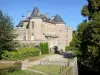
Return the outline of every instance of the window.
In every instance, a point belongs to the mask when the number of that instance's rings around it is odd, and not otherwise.
[[[55,32],[52,33],[55,35]]]
[[[26,36],[23,36],[23,40],[26,40]]]
[[[56,27],[55,25],[54,28]]]
[[[47,31],[45,31],[45,34],[47,34]]]
[[[69,42],[68,44],[68,40],[66,40],[66,44],[68,47]]]
[[[34,34],[32,32],[31,36],[31,40],[34,40]]]
[[[46,39],[44,35],[44,41]]]
[[[68,38],[68,35],[66,35],[66,38]]]
[[[34,36],[34,34],[32,32],[32,36]]]
[[[68,42],[66,42],[67,47],[68,46]]]
[[[34,22],[32,22],[32,28],[34,28]]]

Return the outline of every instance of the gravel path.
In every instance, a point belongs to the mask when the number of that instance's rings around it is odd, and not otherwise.
[[[39,60],[31,62],[25,61],[21,62],[24,64],[22,64],[22,68],[23,70],[28,68],[29,67],[36,65],[39,65],[41,61],[49,60],[50,61],[63,61],[64,62],[68,60],[62,57],[64,56],[60,55],[54,54],[56,55],[50,55],[43,58]]]
[[[60,55],[54,54],[56,55],[49,55],[39,60],[31,62],[26,61],[28,60],[22,62],[22,70],[28,70],[42,74],[47,75],[49,74],[36,70],[33,70],[27,68],[35,65],[39,65],[41,61],[49,60],[50,61],[59,61],[57,62],[61,61],[64,62],[68,60],[62,57],[64,56]]]

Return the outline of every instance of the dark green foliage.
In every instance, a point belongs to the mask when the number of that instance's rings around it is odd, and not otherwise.
[[[18,62],[14,62],[16,63],[12,64],[12,66],[1,68],[0,69],[0,75],[6,75],[7,73],[11,73],[15,71],[21,70],[22,63]]]
[[[20,48],[22,49],[18,49],[17,51],[10,52],[6,51],[2,54],[2,58],[8,60],[19,60],[24,59],[30,57],[39,56],[40,52],[40,50],[36,48]]]
[[[65,49],[65,51],[71,51],[71,47],[70,46],[66,46]]]
[[[87,16],[88,17],[88,21],[85,21],[81,23],[78,27],[77,31],[75,32],[77,32],[74,36],[72,42],[70,44],[71,47],[76,54],[78,58],[78,62],[80,63],[80,66],[79,66],[81,70],[81,65],[88,67],[88,70],[90,70],[98,72],[100,75],[100,0],[88,0],[88,5],[84,6],[83,7],[82,12],[81,12],[83,16]],[[88,15],[87,13],[88,11]]]
[[[88,17],[89,20],[92,20],[94,16],[94,14],[100,12],[100,0],[86,0],[88,1],[88,5],[84,5],[81,11],[81,14],[86,17]]]
[[[86,5],[84,5],[82,11],[81,9],[81,14],[85,17],[87,17],[89,15],[88,6]]]
[[[48,43],[40,43],[41,54],[49,54],[49,52]]]
[[[17,45],[17,42],[16,42],[12,39],[16,38],[16,35],[14,34],[13,25],[12,21],[10,17],[6,15],[3,15],[2,11],[0,11],[0,56],[4,50],[9,50],[10,51],[15,49]]]

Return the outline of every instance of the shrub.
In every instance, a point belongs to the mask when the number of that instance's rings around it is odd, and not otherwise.
[[[65,51],[71,51],[71,47],[70,46],[66,46],[65,49]]]
[[[41,54],[49,54],[49,52],[48,43],[40,43]]]
[[[5,68],[0,68],[0,75],[7,75],[5,74],[10,73],[16,71],[21,70],[22,63],[18,62],[14,62],[16,63],[12,64],[12,66],[4,67]],[[5,64],[4,63],[4,65],[5,65]]]
[[[12,52],[4,51],[4,53],[2,55],[2,59],[13,60],[18,60],[16,59],[20,57],[18,52]]]
[[[8,60],[20,60],[30,57],[39,56],[40,52],[40,50],[36,48],[21,48],[16,51],[11,52],[5,51],[4,52],[2,55],[2,58]]]

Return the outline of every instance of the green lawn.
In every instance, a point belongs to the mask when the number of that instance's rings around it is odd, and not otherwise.
[[[71,75],[71,68],[73,67],[66,67],[65,69],[63,65],[63,68],[62,66],[52,65],[38,65],[36,66],[30,67],[30,69],[37,70],[44,72],[51,75],[61,75],[61,69],[64,68],[64,69],[63,72],[63,73],[67,73],[67,75]]]
[[[37,70],[47,73],[51,75],[61,75],[59,74],[61,66],[51,65],[37,65],[39,66],[35,66],[31,67],[31,69]]]
[[[16,71],[12,73],[8,73],[7,75],[44,75],[42,74],[36,73],[31,71],[23,70],[19,70],[21,71]]]

